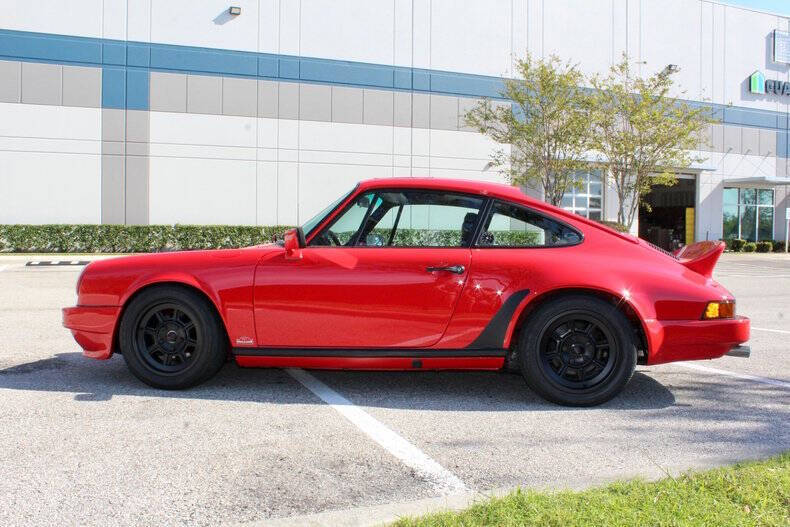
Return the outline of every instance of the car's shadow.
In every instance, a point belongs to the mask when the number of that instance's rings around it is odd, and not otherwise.
[[[107,361],[85,360],[80,353],[62,353],[50,358],[3,368],[0,363],[0,389],[71,393],[78,402],[106,401],[120,395],[171,398],[263,402],[277,404],[301,404],[316,402],[316,398],[285,371],[276,369],[247,369],[228,363],[217,376],[202,385],[183,391],[159,390],[146,386],[130,374],[121,356],[115,356]],[[496,372],[343,372],[321,371],[313,374],[354,403],[372,407],[444,411],[556,411],[564,408],[545,401],[527,387],[520,375]],[[610,409],[635,410],[661,409],[675,405],[675,399],[671,391],[648,375],[637,372],[619,397],[601,406]]]

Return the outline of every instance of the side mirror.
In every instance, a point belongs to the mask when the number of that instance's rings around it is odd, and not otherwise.
[[[285,259],[302,259],[302,254],[301,250],[302,246],[301,239],[298,229],[290,229],[284,233],[284,239]]]

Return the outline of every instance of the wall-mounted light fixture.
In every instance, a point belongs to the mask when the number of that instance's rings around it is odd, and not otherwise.
[[[231,15],[236,16],[241,14],[241,7],[237,6],[233,6],[229,7],[228,12]]]
[[[672,74],[677,73],[680,69],[678,65],[674,64],[668,64],[664,69],[662,73],[667,74]]]

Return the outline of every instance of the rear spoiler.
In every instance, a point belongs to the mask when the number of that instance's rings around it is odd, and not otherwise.
[[[701,241],[682,247],[673,253],[680,263],[689,269],[709,278],[711,277],[714,267],[725,248],[725,243],[722,241]]]

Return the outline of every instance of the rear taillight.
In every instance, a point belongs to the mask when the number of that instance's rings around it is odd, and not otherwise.
[[[723,319],[734,318],[735,314],[735,302],[730,300],[726,301],[716,301],[708,303],[704,312],[702,318],[706,320],[715,319]]]

